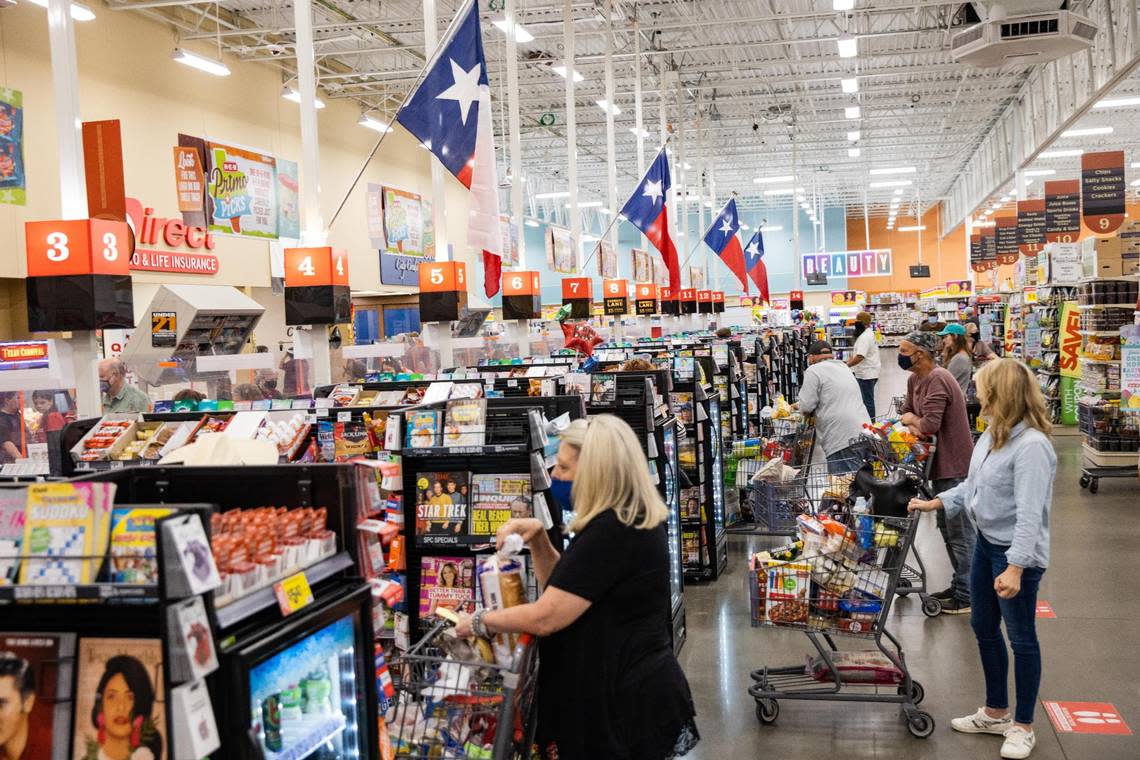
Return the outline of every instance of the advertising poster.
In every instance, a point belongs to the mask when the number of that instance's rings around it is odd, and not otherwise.
[[[1025,318],[1023,344],[1023,360],[1032,368],[1037,368],[1041,363],[1043,349],[1042,344],[1043,331],[1040,322],[1040,316],[1037,310],[1032,310]]]
[[[13,700],[5,720],[0,723],[0,750],[19,760],[54,757],[60,748],[53,746],[58,738],[62,738],[65,750],[66,736],[57,737],[57,717],[56,692],[59,664],[63,657],[72,653],[62,651],[60,635],[38,634],[8,635],[0,636],[0,674],[30,674],[34,689],[30,695],[25,695],[17,691],[19,684],[12,678],[13,689],[3,696]]]
[[[206,169],[209,229],[217,232],[257,238],[276,239],[278,218],[276,166],[276,158],[261,152],[213,142],[206,142]]]
[[[1044,182],[1046,227],[1045,232],[1046,242],[1077,242],[1080,230],[1080,204],[1081,182],[1076,180]]]
[[[1082,342],[1082,337],[1080,333],[1080,315],[1076,301],[1064,301],[1062,308],[1060,322],[1059,347],[1060,351],[1059,362],[1059,371],[1063,378],[1072,378],[1075,382],[1080,376],[1079,359]]]
[[[995,217],[995,248],[997,264],[1006,265],[1017,263],[1020,253],[1017,230],[1018,221],[1016,216],[1009,216]]]
[[[80,638],[78,649],[72,753],[73,760],[100,760],[104,758],[123,756],[124,749],[134,746],[131,756],[142,757],[141,749],[146,748],[155,760],[166,760],[169,743],[166,731],[162,676],[162,641],[156,639]]]
[[[434,260],[434,234],[430,230],[430,208],[418,194],[391,187],[369,183],[367,188],[366,205],[368,232],[371,242],[380,250],[381,280],[382,284],[414,286],[418,285],[418,267],[421,262]]]
[[[22,92],[0,87],[0,202],[16,205],[26,205],[26,188],[25,167],[23,155],[23,119]]]
[[[651,261],[653,275],[652,282],[663,287],[668,287],[669,281],[668,269],[664,261],[659,257],[653,257]]]
[[[697,289],[701,289],[705,287],[705,277],[704,270],[699,267],[690,267],[690,287]]]
[[[599,246],[597,258],[598,262],[598,275],[605,279],[613,279],[618,277],[618,264],[617,253],[613,245],[609,240],[604,239],[599,242]]]
[[[198,212],[203,208],[206,186],[204,172],[199,153],[196,149],[190,146],[174,146],[173,151],[175,163],[178,205],[181,214]]]
[[[652,275],[652,266],[650,256],[648,251],[635,248],[631,250],[632,272],[632,280],[635,282],[644,282],[648,281]]]
[[[277,159],[277,184],[278,228],[277,233],[279,238],[299,239],[300,235],[299,194],[299,174],[297,162],[282,159]]]
[[[1084,225],[1095,234],[1108,234],[1116,231],[1124,221],[1126,184],[1125,179],[1125,155],[1123,151],[1084,153],[1081,158],[1081,199]]]
[[[577,272],[575,251],[570,230],[566,228],[549,225],[546,234],[546,254],[548,267],[553,271],[568,274],[572,274]]]
[[[1024,256],[1030,256],[1035,255],[1041,251],[1045,244],[1045,228],[1046,220],[1044,199],[1032,199],[1017,202],[1017,234],[1019,251]]]
[[[501,238],[504,244],[501,265],[505,267],[513,267],[519,265],[519,226],[511,222],[510,216],[505,215],[499,215]]]
[[[1121,400],[1120,407],[1121,411],[1140,415],[1140,326],[1134,325],[1124,325],[1121,329],[1121,338],[1123,342],[1121,353]]]

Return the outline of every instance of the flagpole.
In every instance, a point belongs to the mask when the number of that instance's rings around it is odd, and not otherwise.
[[[405,107],[424,79],[427,73],[438,60],[442,52],[451,41],[458,28],[459,20],[464,17],[468,8],[474,4],[475,0],[467,0],[450,22],[443,36],[422,68],[414,82],[407,92],[399,107],[386,125],[386,130],[382,132],[350,184],[327,225],[326,230],[331,228],[342,211],[387,135],[391,133],[400,111]],[[432,155],[429,160],[438,160]]]
[[[588,257],[583,262],[580,274],[584,274],[587,266],[597,252],[600,250],[602,242],[611,229],[620,220],[620,213],[615,209],[611,220],[601,234],[600,238]],[[668,145],[674,135],[670,132],[655,154],[655,158]],[[635,190],[644,182],[653,167],[652,162],[635,186]]]

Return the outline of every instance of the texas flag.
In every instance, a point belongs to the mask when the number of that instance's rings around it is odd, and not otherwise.
[[[745,293],[749,292],[746,272],[744,254],[737,236],[740,223],[734,198],[730,198],[705,234],[703,240],[722,260],[740,281]]]
[[[758,229],[747,245],[744,250],[744,262],[745,270],[757,286],[763,301],[769,302],[769,293],[766,266],[763,261],[763,256],[765,252],[762,232]]]
[[[666,150],[663,146],[620,213],[644,234],[660,253],[669,272],[669,287],[674,293],[681,289],[681,275],[677,253],[669,233],[667,206],[668,192],[671,186],[670,172]]]
[[[396,119],[428,148],[448,170],[470,191],[467,245],[483,252],[485,275],[485,292],[488,298],[496,294],[500,288],[502,243],[500,229],[490,90],[480,28],[478,5],[472,1],[460,12],[449,36],[444,38],[421,83],[397,114]]]

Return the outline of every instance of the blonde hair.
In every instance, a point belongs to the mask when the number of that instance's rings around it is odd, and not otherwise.
[[[604,414],[590,417],[589,422],[575,429],[577,420],[562,437],[562,441],[580,450],[572,491],[575,516],[569,527],[572,532],[581,532],[593,518],[612,508],[621,524],[640,529],[655,528],[667,519],[667,510],[650,477],[648,464],[637,438],[628,424],[616,416]],[[575,443],[581,431],[580,443]]]
[[[1043,395],[1035,377],[1025,365],[1011,358],[999,358],[985,364],[975,377],[978,398],[982,405],[981,414],[985,417],[991,438],[991,448],[995,450],[1002,448],[1008,440],[1013,427],[1022,422],[1046,435],[1051,435],[1052,426]]]

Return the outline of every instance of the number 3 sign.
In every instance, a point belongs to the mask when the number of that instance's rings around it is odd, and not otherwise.
[[[93,274],[129,275],[129,264],[134,242],[129,227],[123,222],[98,219],[28,222],[25,226],[25,242],[28,277],[68,276]]]

